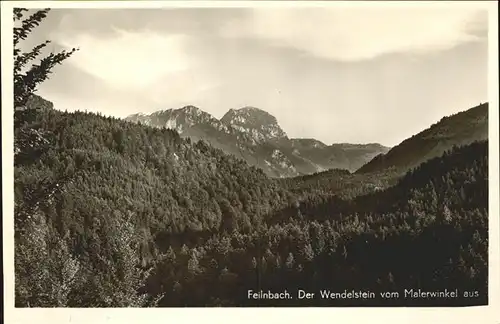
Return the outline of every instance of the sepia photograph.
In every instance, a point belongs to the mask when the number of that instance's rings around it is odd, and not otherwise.
[[[13,109],[11,122],[12,136],[13,159],[12,213],[3,215],[12,219],[14,308],[317,307],[457,307],[489,305],[490,223],[491,184],[490,171],[490,139],[498,146],[498,115],[498,106],[491,107],[489,52],[489,9],[482,5],[423,2],[407,6],[359,5],[348,6],[280,5],[154,6],[107,7],[69,5],[70,1],[2,4],[13,24],[1,53],[14,63],[9,73],[12,101],[4,110]],[[489,119],[495,108],[495,125]]]

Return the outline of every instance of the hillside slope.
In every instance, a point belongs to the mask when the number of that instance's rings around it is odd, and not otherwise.
[[[20,305],[53,305],[58,302],[70,305],[105,306],[143,303],[135,295],[141,272],[132,264],[138,264],[147,270],[168,248],[179,248],[184,244],[190,246],[217,233],[237,231],[245,233],[262,223],[262,217],[272,210],[288,202],[288,194],[258,169],[249,167],[245,162],[201,142],[195,144],[183,139],[173,130],[154,128],[80,112],[64,113],[54,110],[30,112],[32,116],[30,121],[15,129],[18,156],[15,166],[15,181],[17,280],[16,303]],[[72,283],[73,289],[41,298],[46,290],[61,289],[68,283],[59,281],[57,273],[41,275],[27,270],[35,266],[57,269],[71,263],[74,268],[63,270],[78,272],[78,280]],[[41,142],[21,140],[30,137],[33,131],[40,135]],[[33,283],[39,283],[38,292],[31,289]]]
[[[313,291],[326,287],[333,292],[346,291],[399,291],[401,298],[388,301],[377,294],[372,300],[362,302],[349,300],[313,300],[308,305],[382,305],[387,306],[460,305],[487,304],[488,250],[488,141],[481,141],[447,151],[442,157],[434,158],[422,164],[399,180],[397,184],[384,190],[364,195],[348,200],[314,194],[274,215],[269,236],[286,238],[280,229],[289,226],[291,214],[295,218],[294,227],[289,230],[304,234],[302,246],[297,248],[300,257],[310,261],[305,263],[303,272],[293,277],[296,286],[307,291]],[[404,290],[440,291],[453,286],[461,293],[455,298],[416,299],[402,297]],[[283,289],[292,278],[281,271],[266,288]],[[470,298],[465,295],[467,291],[471,291]]]
[[[485,103],[468,110],[443,118],[437,123],[425,130],[407,139],[384,154],[378,155],[355,172],[362,174],[373,172],[378,172],[390,169],[394,169],[404,172],[431,158],[439,156],[454,146],[466,145],[476,141],[488,139],[488,103]]]

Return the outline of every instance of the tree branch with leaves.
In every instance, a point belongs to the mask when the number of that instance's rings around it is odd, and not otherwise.
[[[63,50],[57,53],[52,52],[37,63],[33,63],[29,66],[30,62],[32,62],[40,56],[43,49],[51,43],[48,39],[42,43],[37,45],[30,52],[23,52],[19,47],[20,41],[25,40],[31,33],[47,16],[49,8],[37,11],[25,19],[25,15],[29,10],[22,8],[14,8],[14,27],[13,31],[14,51],[14,108],[25,107],[29,98],[37,90],[37,86],[46,80],[54,67],[67,59],[79,49],[73,48],[70,50]]]

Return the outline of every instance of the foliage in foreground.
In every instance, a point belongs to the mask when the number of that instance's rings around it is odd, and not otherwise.
[[[36,63],[43,50],[51,42],[48,40],[37,45],[27,52],[23,52],[20,47],[21,41],[26,39],[32,32],[46,17],[50,9],[37,10],[29,16],[25,17],[28,10],[23,8],[14,8],[14,27],[13,31],[14,49],[14,108],[25,107],[27,102],[32,95],[36,92],[37,86],[46,80],[54,67],[69,58],[78,49],[74,48],[68,51],[64,50],[57,53],[50,53],[41,59]]]

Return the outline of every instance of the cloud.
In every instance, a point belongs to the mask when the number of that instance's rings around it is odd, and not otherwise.
[[[438,7],[432,8],[423,6],[407,8],[396,7],[348,8],[337,9],[329,8],[305,8],[255,9],[250,17],[244,22],[234,20],[223,26],[221,35],[232,38],[247,37],[260,39],[273,45],[293,48],[317,57],[341,61],[357,61],[371,59],[384,54],[409,52],[419,54],[445,50],[462,43],[480,40],[478,22],[484,27],[486,23],[481,11],[463,7]]]
[[[138,31],[130,32],[114,28],[115,32],[112,36],[100,37],[82,32],[69,35],[62,33],[57,33],[51,37],[66,48],[78,47],[81,49],[67,61],[80,69],[103,80],[110,86],[120,88],[141,89],[147,87],[161,79],[164,75],[187,70],[192,67],[193,62],[190,61],[190,57],[184,53],[188,40],[186,36],[179,34],[171,34],[165,35],[152,31]]]
[[[203,53],[196,45],[196,40],[193,36],[167,31],[146,29],[126,30],[108,26],[107,32],[87,31],[83,28],[76,30],[66,23],[68,28],[59,28],[51,33],[50,38],[65,48],[79,47],[80,51],[76,52],[64,65],[58,68],[57,78],[52,78],[45,83],[41,90],[61,108],[74,110],[78,107],[86,107],[85,109],[101,111],[106,110],[114,116],[123,116],[140,111],[146,112],[159,109],[174,108],[201,100],[210,91],[218,86],[219,80],[215,77],[204,73],[202,68],[205,63],[202,59]],[[66,89],[62,94],[60,89]]]
[[[120,117],[139,112],[150,113],[159,109],[178,108],[191,103],[220,118],[228,109],[250,105],[257,106],[276,116],[289,135],[296,137],[315,137],[327,143],[340,142],[380,142],[392,146],[447,114],[468,108],[487,98],[487,42],[479,41],[486,36],[488,16],[446,4],[444,10],[418,4],[410,9],[379,7],[369,9],[283,8],[246,8],[236,12],[227,8],[207,11],[199,9],[138,11],[134,10],[66,10],[53,19],[37,40],[51,39],[66,46],[77,46],[82,49],[68,61],[57,67],[50,79],[41,86],[40,94],[53,101],[58,109],[86,109]],[[383,55],[388,53],[409,53],[409,55]],[[435,54],[418,56],[414,53],[431,53]]]

